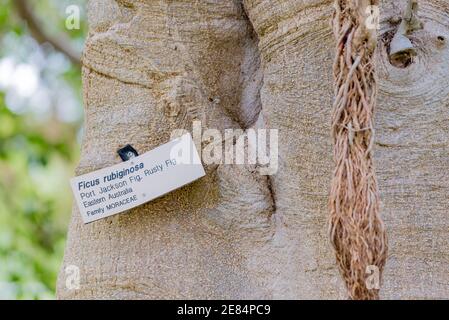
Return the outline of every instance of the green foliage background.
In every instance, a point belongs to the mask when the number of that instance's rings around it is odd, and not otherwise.
[[[79,66],[74,65],[63,55],[45,43],[39,44],[32,38],[26,22],[18,14],[13,0],[0,0],[0,299],[54,299],[55,284],[62,258],[67,227],[71,212],[72,196],[69,187],[69,181],[77,161],[82,125],[81,83]],[[42,22],[42,27],[50,34],[64,36],[76,49],[81,50],[86,31],[84,0],[63,1],[59,0],[28,0],[35,14]],[[35,71],[34,92],[16,94],[21,81],[18,65]],[[82,20],[80,30],[67,30],[65,26],[66,8],[70,5],[79,5]],[[25,77],[24,82],[31,81]]]

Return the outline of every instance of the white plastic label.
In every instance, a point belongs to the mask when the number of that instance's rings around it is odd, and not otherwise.
[[[190,134],[186,134],[181,137],[141,155],[124,162],[71,179],[71,186],[77,203],[84,222],[87,223],[125,211],[152,200],[198,179],[205,175],[204,169]]]

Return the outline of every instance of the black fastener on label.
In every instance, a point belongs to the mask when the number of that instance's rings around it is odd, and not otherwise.
[[[130,145],[129,144],[124,147],[118,150],[117,152],[122,160],[125,161],[127,161],[138,156],[138,152]]]

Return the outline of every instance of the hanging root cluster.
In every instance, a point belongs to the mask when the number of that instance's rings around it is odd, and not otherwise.
[[[330,215],[329,234],[336,253],[337,262],[347,288],[350,299],[378,299],[380,279],[386,261],[387,251],[387,242],[385,229],[379,214],[379,196],[372,156],[374,137],[373,121],[377,92],[374,63],[374,56],[377,40],[376,30],[368,28],[365,22],[369,6],[377,5],[379,1],[359,0],[336,0],[333,24],[334,34],[337,41],[336,54],[334,65],[335,89],[335,97],[332,114],[332,128],[335,168],[333,175],[329,201]],[[376,275],[380,275],[378,279],[373,279]]]

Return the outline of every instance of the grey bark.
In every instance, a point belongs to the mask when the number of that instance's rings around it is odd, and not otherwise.
[[[193,119],[201,120],[205,127],[222,129],[260,127],[279,129],[279,172],[270,178],[261,176],[250,166],[207,166],[207,176],[191,185],[128,212],[83,226],[78,210],[74,206],[64,260],[58,283],[58,298],[143,298],[278,298],[295,299],[306,298],[329,299],[346,297],[327,235],[327,202],[332,166],[332,148],[330,136],[330,112],[332,104],[332,66],[334,43],[330,25],[333,1],[263,0],[156,1],[103,0],[89,2],[90,31],[83,58],[83,80],[86,121],[81,160],[76,175],[118,163],[117,148],[130,143],[143,153],[167,141],[174,128],[189,128]],[[449,298],[449,221],[447,212],[449,207],[449,46],[449,1],[431,0],[420,3],[420,16],[426,26],[409,37],[416,45],[417,56],[408,68],[396,68],[390,64],[386,44],[398,26],[390,22],[400,15],[406,1],[382,1],[381,26],[377,59],[380,88],[376,124],[375,160],[382,200],[382,213],[389,233],[390,251],[381,294],[382,298]],[[65,268],[70,264],[80,267],[80,289],[67,289]]]

